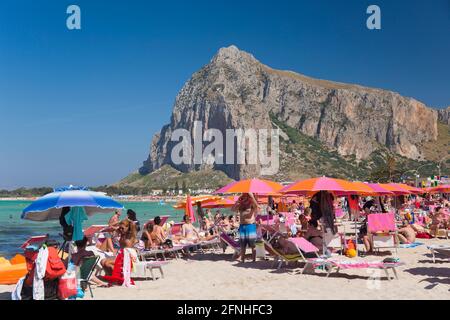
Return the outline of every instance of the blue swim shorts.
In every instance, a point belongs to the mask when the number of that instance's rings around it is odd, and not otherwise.
[[[241,247],[243,247],[250,246],[248,247],[254,248],[255,247],[255,243],[257,239],[257,231],[256,224],[241,224],[239,227],[239,235],[240,243]]]

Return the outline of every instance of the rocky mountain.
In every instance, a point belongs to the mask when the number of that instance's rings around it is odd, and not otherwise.
[[[282,127],[280,175],[287,179],[297,176],[299,171],[311,175],[317,172],[308,171],[303,160],[314,161],[318,157],[311,157],[311,153],[322,153],[325,162],[336,158],[335,171],[350,172],[363,164],[361,171],[369,169],[378,153],[391,153],[408,161],[425,161],[427,157],[420,147],[438,140],[438,116],[441,121],[449,121],[449,110],[438,112],[411,98],[404,97],[395,92],[311,78],[294,72],[275,70],[261,63],[250,54],[231,46],[220,50],[209,63],[192,75],[176,97],[170,122],[153,137],[148,158],[140,169],[138,174],[145,176],[168,164],[182,173],[213,169],[222,171],[229,177],[236,179],[261,175],[263,165],[259,161],[256,165],[240,164],[196,164],[192,161],[187,164],[174,164],[171,158],[172,151],[179,142],[170,140],[176,129],[186,129],[191,137],[195,136],[195,122],[200,121],[205,129],[218,129],[226,137],[225,129],[270,129]],[[297,154],[288,145],[295,145],[299,152],[308,150],[308,157]],[[287,134],[289,130],[298,138],[296,142]],[[223,156],[227,157],[226,141],[224,141]],[[343,170],[348,160],[352,162],[348,170]],[[296,174],[286,174],[287,167]],[[210,143],[204,141],[203,148]]]

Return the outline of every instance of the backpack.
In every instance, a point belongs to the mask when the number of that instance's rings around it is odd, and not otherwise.
[[[48,258],[46,268],[46,272],[44,280],[53,280],[58,278],[65,274],[66,270],[64,263],[58,255],[57,249],[53,247],[48,247]],[[34,277],[35,265],[35,261],[38,255],[38,251],[25,251],[26,262],[28,273],[24,283],[28,286],[32,286]]]
[[[58,250],[54,247],[48,247],[48,258],[47,262],[45,279],[48,280],[52,280],[60,277],[65,274],[66,270],[66,268],[62,260],[58,255]]]

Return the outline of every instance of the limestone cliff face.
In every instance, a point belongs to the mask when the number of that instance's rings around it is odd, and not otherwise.
[[[275,70],[262,64],[249,54],[232,46],[220,49],[209,63],[191,77],[177,96],[170,123],[162,128],[153,138],[149,156],[140,170],[142,174],[149,173],[165,164],[169,164],[184,172],[200,169],[201,165],[174,165],[171,161],[171,152],[176,142],[170,141],[173,131],[182,127],[193,134],[195,121],[201,121],[204,129],[213,128],[221,130],[237,128],[270,129],[273,125],[268,114],[271,112],[291,127],[319,140],[342,155],[354,155],[359,159],[365,158],[382,146],[396,153],[415,160],[421,156],[417,146],[421,143],[437,139],[437,124],[438,112],[411,98],[404,97],[394,92],[310,78],[293,72]],[[235,179],[259,175],[261,169],[260,165],[222,165],[214,164],[214,168],[223,171],[229,176]]]
[[[439,121],[440,121],[449,125],[450,125],[450,106],[445,109],[440,109],[438,112],[438,117]]]

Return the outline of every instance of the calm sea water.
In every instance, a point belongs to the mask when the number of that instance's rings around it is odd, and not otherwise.
[[[62,240],[59,235],[62,231],[58,221],[36,222],[21,219],[20,217],[23,209],[28,206],[31,202],[27,201],[0,201],[0,255],[9,258],[16,254],[23,251],[19,248],[29,237],[47,234],[53,239],[60,241]],[[143,224],[150,219],[159,215],[170,215],[172,220],[177,221],[181,221],[183,214],[183,210],[175,210],[170,203],[161,206],[159,203],[145,202],[124,202],[125,209],[133,209],[137,214],[138,220]],[[112,214],[96,214],[85,221],[83,227],[98,224],[107,224]]]

